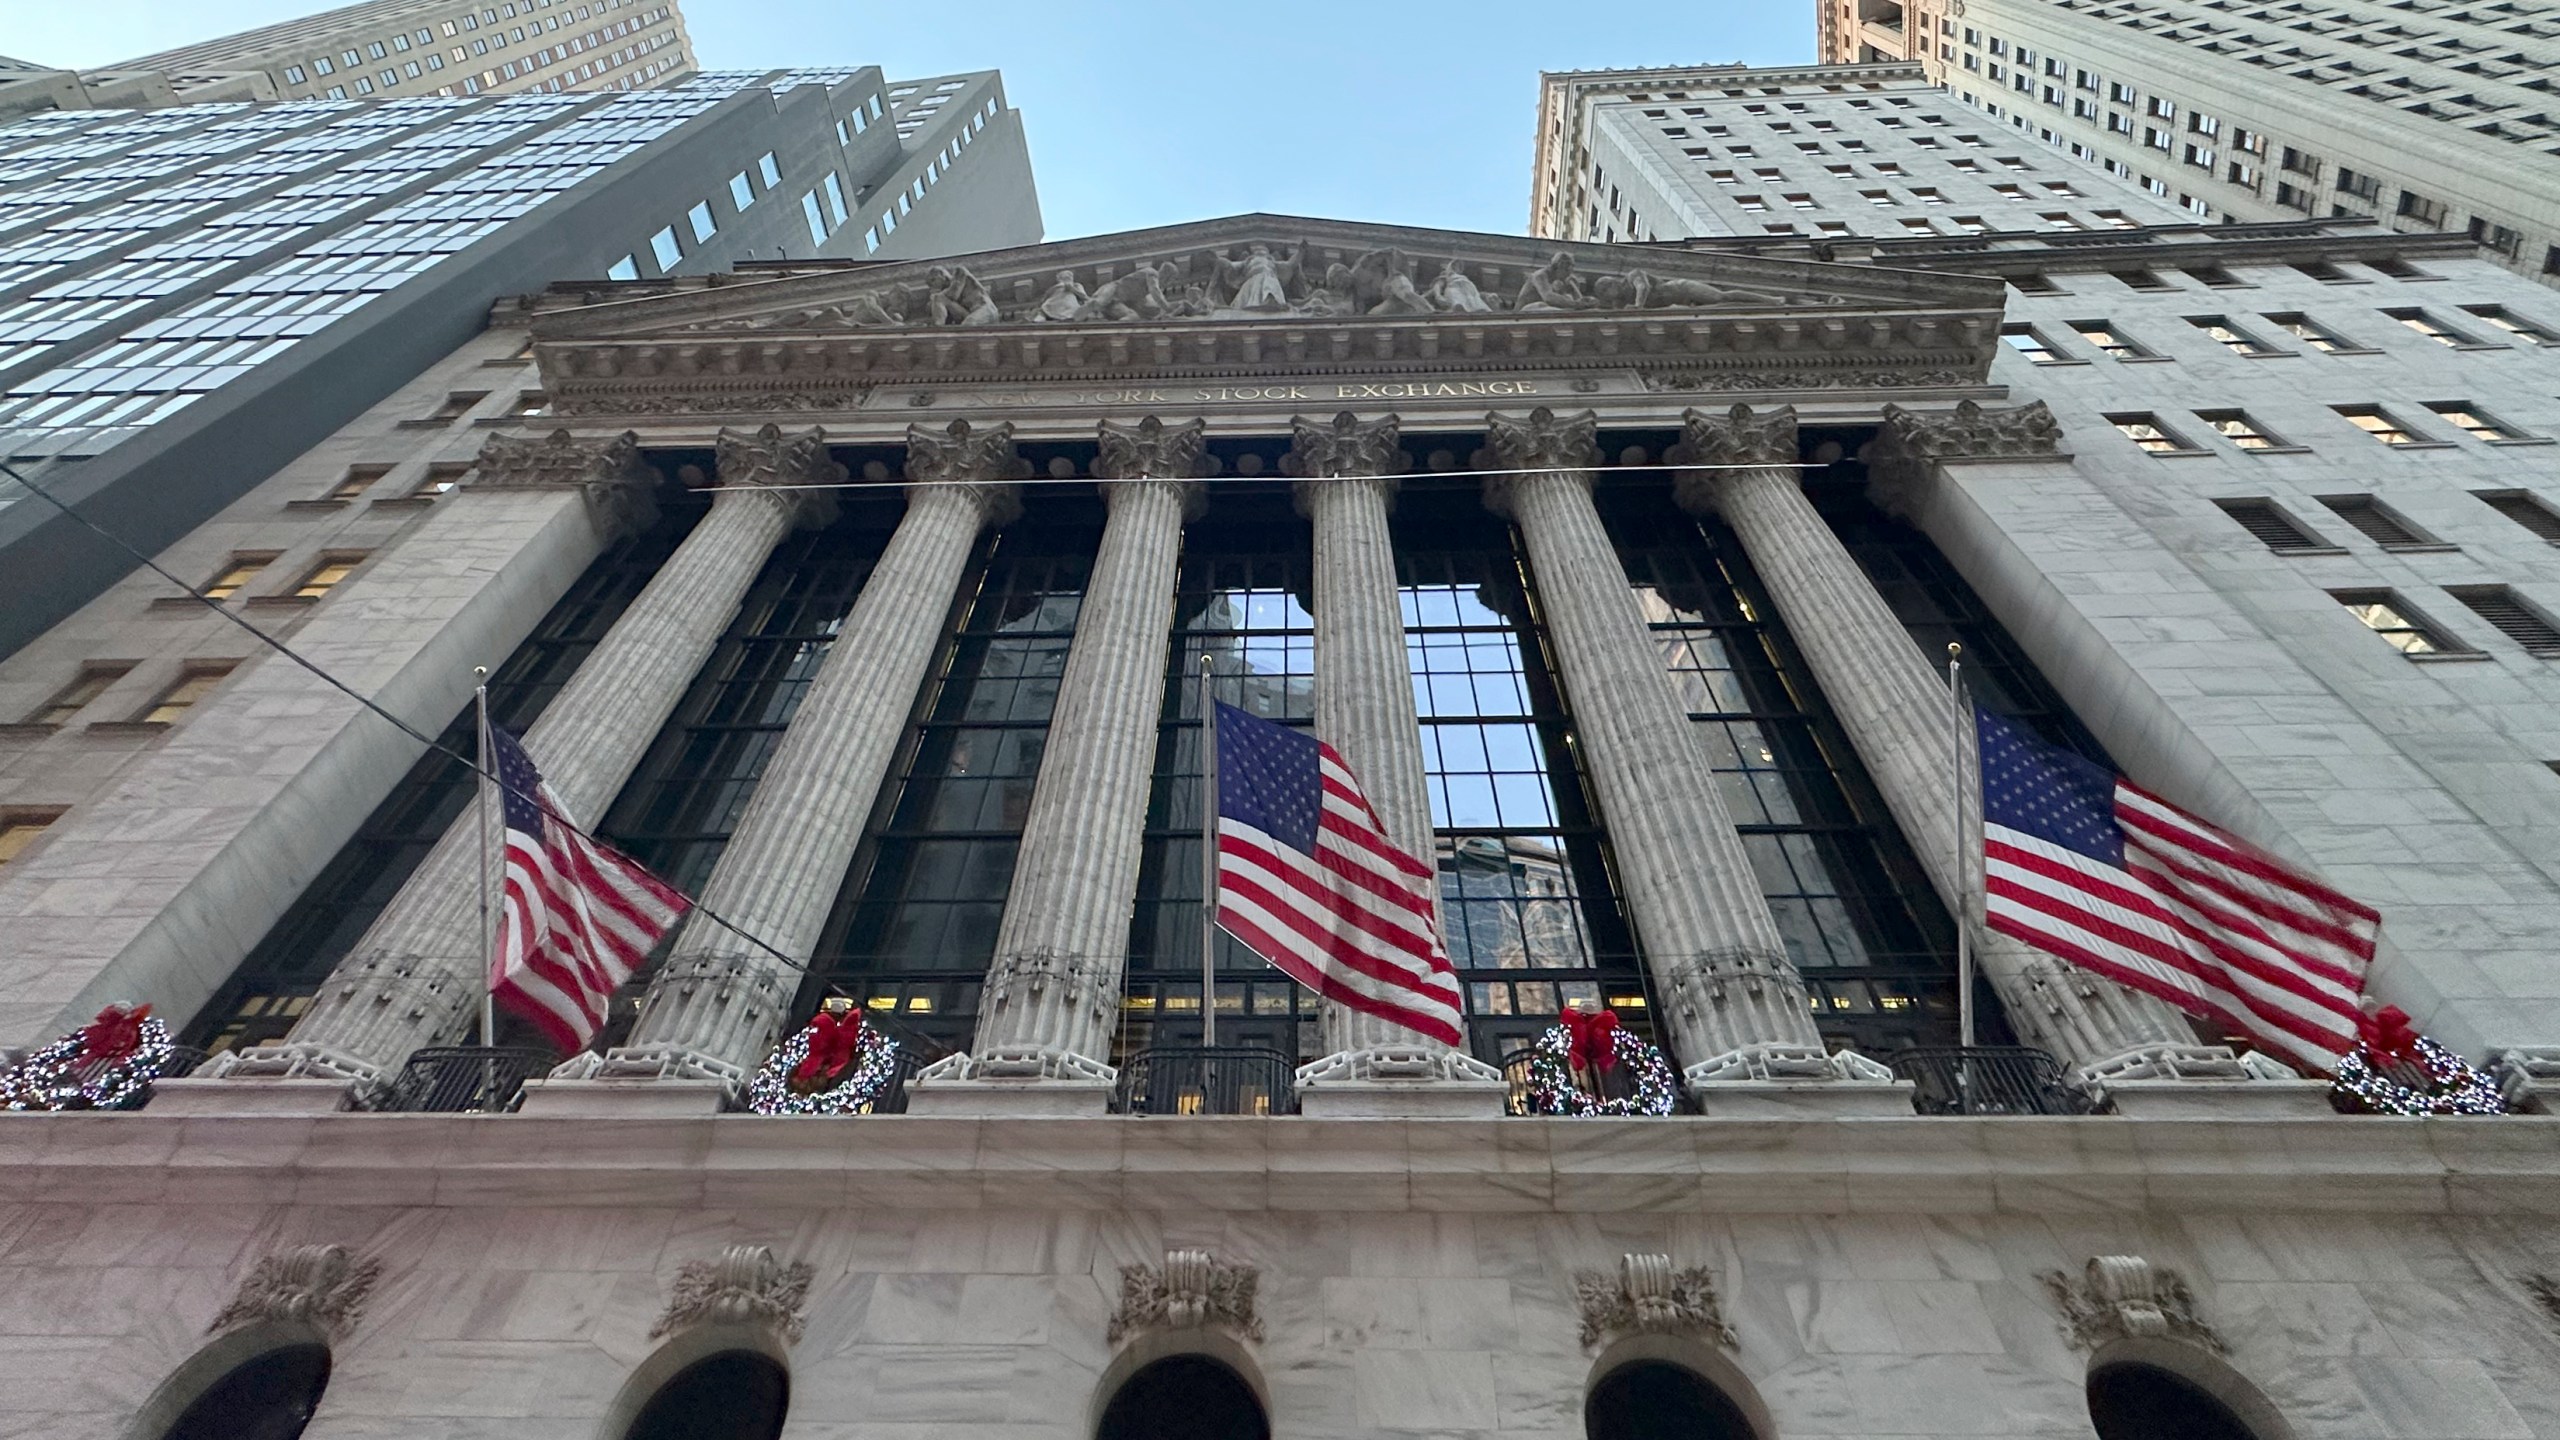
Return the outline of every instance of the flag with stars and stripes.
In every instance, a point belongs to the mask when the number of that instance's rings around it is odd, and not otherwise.
[[[2378,940],[2379,913],[2074,754],[2043,745],[1994,714],[1976,712],[1983,787],[1986,924],[1999,931],[2249,1038],[2254,1045],[2299,1068],[2327,1073],[2358,1044],[2359,995]]]
[[[1221,702],[1216,704],[1217,916],[1221,929],[1319,995],[1450,1045],[1461,1044],[1462,996],[1435,922],[1436,874],[1430,865],[1396,847],[1337,751],[1308,733],[1281,726]]]
[[[560,821],[559,805],[518,740],[494,725],[488,727],[490,757],[500,786],[503,830],[503,902],[491,962],[490,993],[536,1026],[565,1053],[583,1050],[603,1028],[609,999],[690,907],[690,900],[637,863]]]

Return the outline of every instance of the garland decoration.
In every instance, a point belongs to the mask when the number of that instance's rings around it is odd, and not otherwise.
[[[149,1003],[128,1008],[109,1004],[91,1023],[39,1049],[0,1074],[0,1108],[17,1111],[117,1110],[138,1109],[149,1100],[151,1083],[169,1067],[174,1055],[172,1035],[164,1022],[150,1016]]]
[[[1661,1050],[1621,1026],[1613,1010],[1569,1011],[1533,1042],[1523,1093],[1526,1114],[1584,1116],[1665,1116],[1675,1111],[1679,1093],[1676,1077]],[[1624,1066],[1633,1092],[1620,1098],[1607,1098],[1598,1092],[1602,1075]]]
[[[2396,1006],[2385,1006],[2360,1020],[2361,1042],[2337,1066],[2331,1091],[2332,1106],[2342,1112],[2399,1115],[2491,1115],[2508,1113],[2509,1108],[2495,1079],[2436,1042],[2414,1031],[2406,1014]]]
[[[899,1077],[899,1045],[879,1028],[864,1025],[860,1011],[847,1007],[841,1010],[822,1009],[808,1024],[783,1042],[749,1081],[747,1096],[749,1110],[766,1115],[845,1115],[870,1113]]]

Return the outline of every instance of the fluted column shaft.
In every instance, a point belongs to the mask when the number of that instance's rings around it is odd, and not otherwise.
[[[590,827],[612,802],[698,671],[773,549],[798,519],[823,512],[823,501],[766,488],[775,472],[724,462],[723,485],[707,514],[646,585],[522,739],[571,822]],[[285,1043],[245,1054],[243,1074],[282,1070],[370,1079],[397,1068],[413,1049],[460,1039],[476,1014],[487,980],[476,868],[482,854],[476,807],[457,818],[331,976]],[[801,464],[783,478],[820,480],[825,451],[816,431],[797,437]]]
[[[1109,1046],[1141,864],[1145,821],[1166,673],[1166,647],[1186,506],[1198,488],[1173,479],[1129,479],[1108,486],[1109,514],[1059,690],[982,1001],[971,1075],[1098,1079],[1110,1076]]]
[[[1560,470],[1495,479],[1488,484],[1488,500],[1520,526],[1581,744],[1580,752],[1606,824],[1621,889],[1676,1050],[1692,1066],[1756,1045],[1821,1046],[1802,981],[1792,965],[1698,737],[1648,630],[1614,546],[1592,502],[1590,470]]]
[[[702,889],[700,905],[731,923],[693,914],[652,981],[628,1043],[607,1056],[607,1070],[736,1080],[759,1062],[774,1042],[796,984],[842,882],[940,643],[955,593],[982,527],[1009,518],[1016,499],[1011,486],[983,483],[984,467],[919,465],[912,432],[907,511],[836,637]],[[1009,425],[995,428],[1004,459],[1013,463]],[[968,444],[965,421],[953,429]]]
[[[2022,1039],[2078,1067],[2150,1046],[2195,1044],[2192,1029],[2174,1009],[2157,1000],[2075,971],[2030,946],[1983,928],[1975,904],[1979,830],[1957,840],[1958,762],[1966,794],[1978,787],[1974,746],[1957,744],[1960,718],[1944,681],[1787,469],[1683,470],[1677,484],[1684,507],[1718,513],[1737,536],[1820,688],[1941,899],[1973,933],[1974,954]],[[1771,443],[1734,443],[1733,437],[1770,421],[1713,421],[1693,414],[1689,448],[1734,463],[1773,456]],[[1781,412],[1785,457],[1794,454],[1792,414]]]

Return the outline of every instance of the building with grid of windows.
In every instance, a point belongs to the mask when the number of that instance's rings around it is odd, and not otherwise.
[[[363,0],[351,5],[89,70],[51,70],[0,60],[0,114],[57,109],[135,108],[245,100],[379,98],[634,89],[696,68],[677,0]]]
[[[436,96],[362,104],[331,99],[29,115],[0,127],[0,454],[23,474],[148,551],[182,534],[481,330],[492,301],[570,275],[637,283],[814,256],[891,259],[944,254],[1037,238],[1041,222],[1020,121],[993,72],[897,82],[867,69],[702,73],[672,88],[627,93]],[[131,568],[129,556],[0,479],[0,655],[42,631]],[[505,399],[497,376],[455,383],[437,415],[481,424],[541,403]],[[412,495],[421,479],[413,466],[347,479],[330,504]]]
[[[2366,216],[2407,232],[2464,231],[2513,271],[2560,285],[2560,16],[2537,4],[2446,0],[1976,0],[1951,7],[1939,0],[1822,0],[1820,55],[1827,62],[1909,60],[1978,111],[2206,217],[2244,221]]]

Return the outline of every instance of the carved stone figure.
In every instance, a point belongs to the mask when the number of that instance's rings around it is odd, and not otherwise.
[[[1443,261],[1439,274],[1426,294],[1431,302],[1441,310],[1457,313],[1489,313],[1492,309],[1479,288],[1463,271],[1455,259]]]
[[[1090,300],[1089,292],[1077,279],[1073,271],[1063,269],[1056,272],[1052,286],[1035,305],[1027,318],[1035,322],[1060,322],[1074,320]]]
[[[1592,303],[1575,274],[1572,258],[1568,253],[1558,252],[1545,265],[1530,271],[1513,309],[1524,312],[1581,310],[1591,308]]]
[[[1415,315],[1435,313],[1435,305],[1416,287],[1412,273],[1412,262],[1398,250],[1391,249],[1362,257],[1361,264],[1354,267],[1355,275],[1364,267],[1373,267],[1376,296],[1366,312],[1374,315]]]
[[[972,326],[996,323],[1002,318],[997,304],[977,276],[965,267],[935,266],[929,273],[926,301],[928,322],[938,326]]]
[[[1263,1338],[1263,1326],[1257,1311],[1259,1268],[1221,1262],[1203,1250],[1168,1250],[1163,1267],[1123,1266],[1121,1300],[1109,1322],[1108,1338],[1114,1345],[1131,1335],[1155,1329],[1181,1329],[1213,1325],[1227,1330],[1240,1338],[1257,1341]]]
[[[1623,276],[1594,286],[1603,307],[1613,306],[1609,291],[1611,287],[1622,287],[1627,308],[1642,309],[1699,306],[1729,301],[1734,294],[1722,287],[1694,279],[1656,276],[1641,268],[1630,268]]]
[[[1226,309],[1272,313],[1285,312],[1291,307],[1287,288],[1299,275],[1299,251],[1293,248],[1285,258],[1275,256],[1268,245],[1257,243],[1249,246],[1241,261],[1215,256],[1221,279],[1231,290]]]
[[[1139,264],[1129,272],[1094,289],[1088,301],[1076,314],[1075,319],[1122,322],[1162,317],[1168,308],[1158,268],[1151,264]]]
[[[2045,1273],[2041,1278],[2063,1312],[2066,1333],[2073,1346],[2094,1351],[2110,1341],[2126,1338],[2180,1339],[2220,1354],[2226,1348],[2212,1328],[2196,1314],[2194,1297],[2178,1272],[2152,1266],[2148,1260],[2137,1256],[2098,1256],[2089,1260],[2077,1282],[2060,1270]]]
[[[683,1262],[671,1287],[667,1307],[649,1334],[654,1339],[704,1323],[746,1324],[766,1328],[796,1343],[805,1326],[801,1312],[814,1272],[809,1262],[780,1263],[768,1246],[741,1245],[728,1247],[718,1259]]]
[[[1579,1271],[1574,1278],[1581,1322],[1580,1341],[1585,1348],[1595,1348],[1612,1335],[1664,1334],[1693,1336],[1715,1345],[1733,1346],[1738,1338],[1724,1320],[1711,1272],[1702,1268],[1674,1271],[1667,1254],[1623,1254],[1617,1272]]]
[[[1348,266],[1337,262],[1328,267],[1321,283],[1311,291],[1298,308],[1299,312],[1311,316],[1349,316],[1364,313],[1357,294],[1357,281]]]
[[[269,1321],[314,1325],[333,1342],[342,1341],[354,1326],[363,1305],[382,1268],[378,1258],[357,1256],[341,1245],[300,1245],[263,1256],[207,1329],[210,1335]]]

